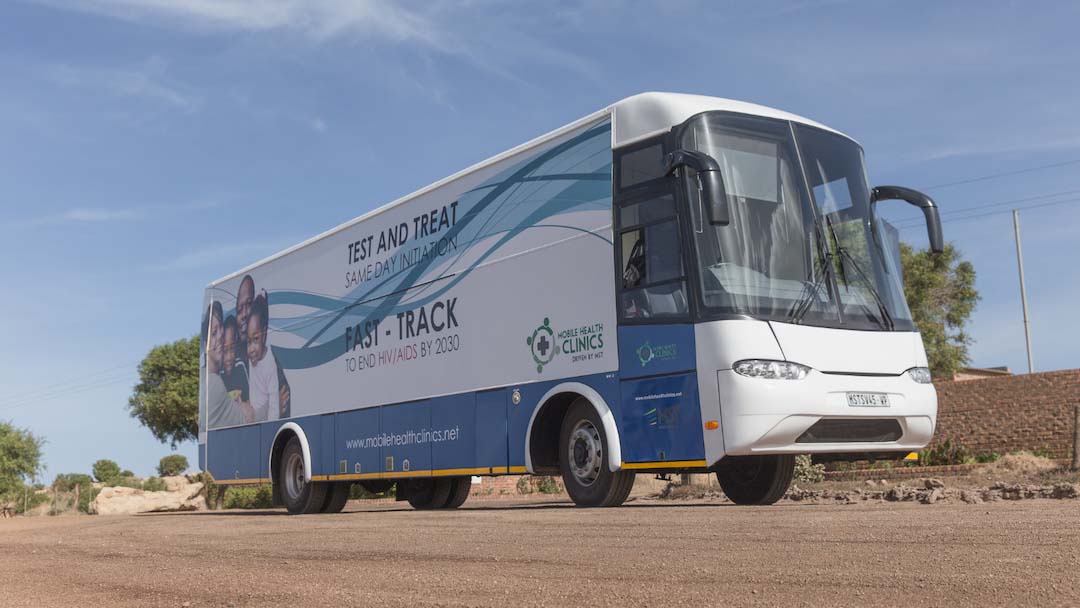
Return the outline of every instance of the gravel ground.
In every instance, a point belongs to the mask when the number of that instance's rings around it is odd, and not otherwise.
[[[481,605],[486,606],[770,605],[805,606],[1080,605],[1080,505],[1075,501],[1037,500],[995,502],[982,505],[867,502],[848,505],[780,504],[772,507],[748,508],[707,501],[670,503],[638,499],[618,509],[577,509],[564,502],[529,501],[526,505],[481,500],[455,512],[416,512],[396,504],[368,505],[353,502],[343,514],[291,517],[277,511],[0,519],[0,604],[7,606]]]

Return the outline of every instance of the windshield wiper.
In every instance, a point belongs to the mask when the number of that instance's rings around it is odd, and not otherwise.
[[[826,216],[826,224],[833,239],[836,244],[836,248],[840,256],[842,269],[844,266],[844,258],[848,261],[862,279],[864,284],[876,302],[881,318],[868,315],[889,331],[895,330],[895,323],[891,316],[883,299],[873,283],[847,249],[841,245],[835,234],[831,219]],[[847,274],[845,271],[845,283],[847,283]]]
[[[823,260],[822,269],[810,287],[805,293],[794,305],[789,313],[789,321],[794,324],[799,324],[804,316],[812,307],[827,279],[831,273],[832,267],[832,255],[830,251],[825,251]]]

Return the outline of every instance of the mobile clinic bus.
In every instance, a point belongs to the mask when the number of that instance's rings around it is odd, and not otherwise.
[[[780,499],[791,481],[795,453],[837,458],[901,454],[926,446],[935,428],[936,400],[923,347],[903,296],[896,231],[875,214],[876,202],[899,198],[923,209],[934,251],[943,246],[937,208],[927,196],[902,187],[869,187],[859,144],[830,128],[786,112],[726,99],[650,92],[630,97],[210,284],[205,292],[199,446],[200,465],[222,483],[273,483],[273,498],[292,513],[339,512],[354,482],[376,492],[390,488],[417,508],[453,508],[465,502],[473,475],[561,474],[570,498],[580,506],[615,506],[626,500],[636,473],[715,472],[723,491],[737,504],[767,504]]]

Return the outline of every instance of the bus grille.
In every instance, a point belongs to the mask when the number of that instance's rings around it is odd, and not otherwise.
[[[897,420],[893,419],[822,419],[808,429],[797,439],[796,443],[838,443],[861,442],[890,442],[898,440],[902,434],[902,430]]]

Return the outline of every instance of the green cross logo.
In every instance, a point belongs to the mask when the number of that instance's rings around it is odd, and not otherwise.
[[[554,331],[551,329],[549,319],[545,318],[542,325],[538,327],[526,341],[530,348],[533,359],[537,366],[537,372],[542,373],[543,368],[546,364],[550,363],[553,359],[560,351],[559,347],[555,344],[555,339]]]

